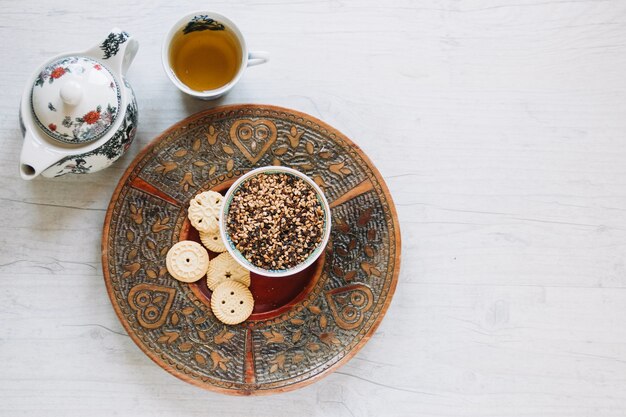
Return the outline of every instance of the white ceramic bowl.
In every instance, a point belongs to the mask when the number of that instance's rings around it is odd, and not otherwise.
[[[228,252],[230,253],[237,262],[250,271],[264,276],[273,277],[282,277],[292,275],[303,270],[312,264],[321,254],[324,250],[329,240],[331,229],[331,216],[330,207],[322,191],[316,183],[310,178],[297,170],[285,167],[273,166],[268,166],[255,169],[247,173],[234,182],[225,195],[224,204],[220,216],[220,233]],[[229,236],[226,223],[231,202],[234,194],[244,182],[254,176],[275,173],[285,173],[301,179],[311,186],[315,191],[322,207],[324,219],[324,229],[320,243],[305,261],[292,268],[284,270],[269,270],[260,268],[249,261],[236,249]]]

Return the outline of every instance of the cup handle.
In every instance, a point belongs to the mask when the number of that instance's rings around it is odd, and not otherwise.
[[[262,64],[268,61],[269,59],[269,53],[264,51],[258,51],[254,52],[249,52],[248,55],[248,63],[247,65],[248,67],[257,65]]]

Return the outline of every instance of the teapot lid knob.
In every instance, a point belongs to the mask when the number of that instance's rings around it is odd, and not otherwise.
[[[83,95],[83,91],[81,85],[77,82],[72,80],[65,83],[60,90],[60,96],[62,101],[66,104],[70,106],[76,106],[81,100]]]

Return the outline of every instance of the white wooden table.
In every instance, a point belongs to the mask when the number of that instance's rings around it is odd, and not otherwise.
[[[625,416],[626,406],[626,3],[619,0],[376,1],[372,0],[295,1],[154,2],[0,1],[0,211],[0,416],[256,416]],[[404,243],[400,282],[388,313],[371,342],[341,370],[299,391],[262,398],[237,398],[206,392],[170,376],[146,357],[123,331],[106,294],[100,263],[100,239],[105,210],[115,185],[134,155],[162,130],[190,114],[218,104],[251,102],[281,105],[310,113],[344,132],[362,147],[384,175],[397,205]],[[17,116],[19,99],[28,75],[46,58],[67,50],[80,50],[96,42],[114,25],[133,33],[142,45],[128,76],[139,99],[140,130],[130,153],[106,171],[93,175],[27,182],[20,179],[17,168],[21,142]],[[201,102],[181,96],[166,77],[160,65],[160,43],[168,27],[182,14],[205,5],[238,21],[252,49],[270,50],[271,63],[250,69],[236,89],[220,102]]]

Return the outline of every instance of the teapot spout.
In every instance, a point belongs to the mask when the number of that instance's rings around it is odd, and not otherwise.
[[[32,180],[48,168],[62,159],[64,155],[47,148],[37,139],[29,129],[27,129],[24,138],[24,142],[21,153],[19,171],[23,180]]]

